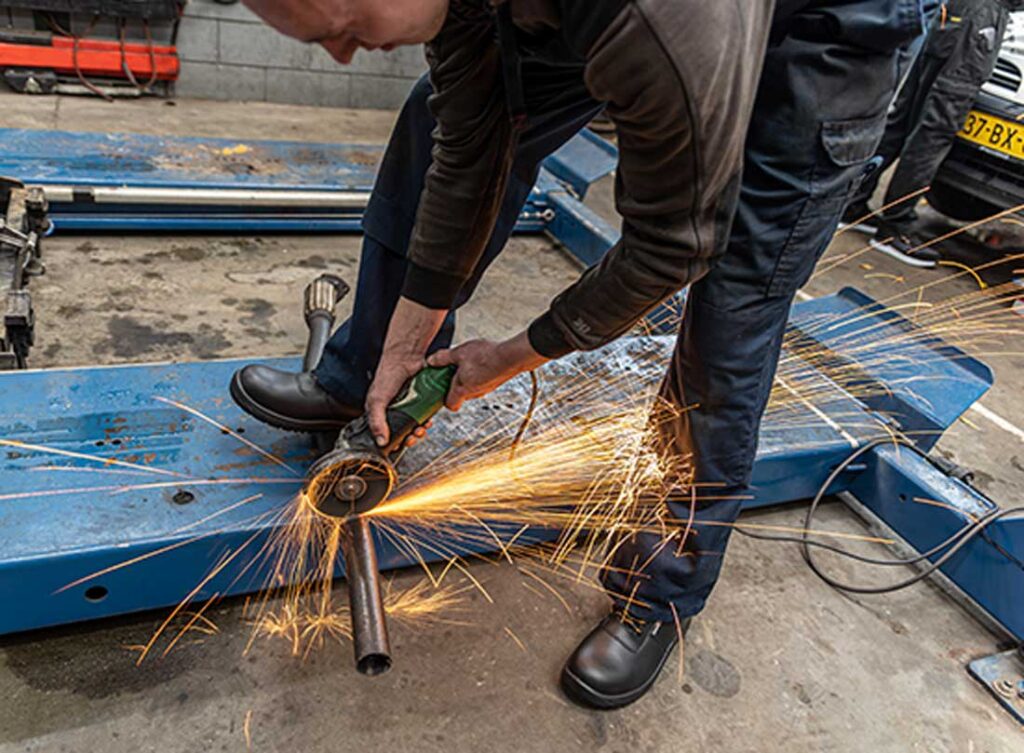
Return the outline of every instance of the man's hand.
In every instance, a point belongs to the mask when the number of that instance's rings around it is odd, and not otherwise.
[[[391,319],[380,362],[368,392],[365,405],[368,421],[378,446],[385,446],[390,438],[386,418],[386,409],[409,380],[425,367],[425,354],[447,315],[447,311],[428,308],[402,297],[399,302]],[[423,432],[419,429],[415,436],[422,436]],[[415,443],[415,438],[411,438],[409,444]]]
[[[534,351],[525,331],[512,339],[498,343],[486,340],[471,340],[453,349],[439,351],[428,358],[429,365],[436,367],[455,365],[457,370],[445,404],[450,410],[457,411],[465,400],[481,397],[522,372],[537,368],[548,360]]]

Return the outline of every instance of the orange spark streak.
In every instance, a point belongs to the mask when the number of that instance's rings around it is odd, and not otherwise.
[[[678,681],[681,685],[685,676],[685,650],[684,646],[685,638],[682,628],[682,624],[674,603],[669,604],[672,613],[678,640],[679,655],[678,676]]]
[[[233,511],[243,506],[262,499],[264,495],[260,493],[245,498],[194,522],[181,527],[172,531],[172,535],[181,533],[203,525],[223,515]]]
[[[877,210],[855,220],[846,227],[838,229],[834,236],[837,237],[853,227],[867,220],[880,215],[889,209],[912,199],[916,199],[930,190],[930,186],[926,186],[881,207]]]
[[[250,478],[236,478],[189,480],[183,484],[179,482],[163,483],[153,483],[113,487],[116,493],[120,494],[124,493],[165,488],[171,488],[184,485],[189,486],[231,485],[246,484],[264,484],[269,485],[290,484],[294,485],[303,483],[303,479],[290,479],[258,477]]]
[[[199,536],[185,539],[149,552],[100,570],[69,583],[53,592],[54,596],[94,579],[111,573],[196,542],[205,537]]]
[[[185,474],[165,469],[150,467],[109,458],[102,458],[56,448],[26,443],[16,440],[0,439],[0,445],[17,448],[30,450],[42,453],[53,454],[99,463],[105,465],[114,465],[155,474],[187,478]]]
[[[63,472],[86,473],[93,473],[113,475],[148,476],[148,472],[107,468],[95,468],[72,466],[48,465],[46,466],[35,466],[28,469],[29,472]]]
[[[525,644],[508,626],[504,627],[504,631],[524,653],[528,650]]]
[[[171,405],[208,423],[234,438],[267,459],[297,475],[302,475],[282,459],[249,440],[228,427],[220,423],[196,409],[177,401],[159,396],[155,396],[154,400]]]
[[[243,724],[243,734],[245,739],[247,752],[252,750],[252,742],[251,727],[253,715],[253,710],[250,709],[246,712]]]
[[[237,557],[263,532],[258,530],[236,550],[232,553],[228,551],[222,561],[209,572],[185,598],[180,604],[176,606],[151,637],[140,654],[136,662],[137,666],[141,664],[152,649],[156,642],[171,622],[200,591]]]

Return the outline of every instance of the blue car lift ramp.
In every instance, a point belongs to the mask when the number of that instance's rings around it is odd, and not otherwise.
[[[0,128],[0,174],[44,189],[55,231],[200,232],[359,232],[384,147],[376,145],[170,137],[119,133],[96,133]],[[563,187],[579,197],[585,194],[588,186],[614,169],[617,158],[616,148],[586,129],[545,161],[538,180],[517,223],[516,232],[541,232],[554,217],[547,194]]]

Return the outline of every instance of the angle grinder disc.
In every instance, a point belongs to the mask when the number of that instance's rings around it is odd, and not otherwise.
[[[396,482],[396,473],[390,463],[380,456],[367,453],[333,452],[326,455],[311,467],[304,493],[311,506],[319,513],[331,518],[346,519],[368,512],[388,497]]]

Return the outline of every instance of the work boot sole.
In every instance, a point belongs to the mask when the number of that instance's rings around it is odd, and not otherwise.
[[[662,658],[655,672],[639,688],[620,694],[609,694],[603,693],[593,688],[573,673],[567,666],[563,668],[561,676],[561,686],[566,695],[571,699],[582,705],[604,710],[619,708],[631,704],[644,696],[657,680],[673,651],[669,649]]]
[[[913,267],[929,269],[937,267],[937,260],[917,257],[904,253],[893,247],[885,243],[872,239],[868,244],[874,249],[894,259]]]
[[[230,393],[237,405],[250,415],[262,422],[276,428],[291,432],[304,433],[313,433],[339,430],[343,428],[355,418],[333,419],[321,419],[313,420],[292,418],[276,412],[262,405],[250,396],[242,385],[239,372],[233,375],[230,385]]]
[[[850,230],[859,232],[868,235],[875,235],[877,232],[877,227],[872,225],[861,223],[850,223],[840,222],[838,226],[838,230]]]

